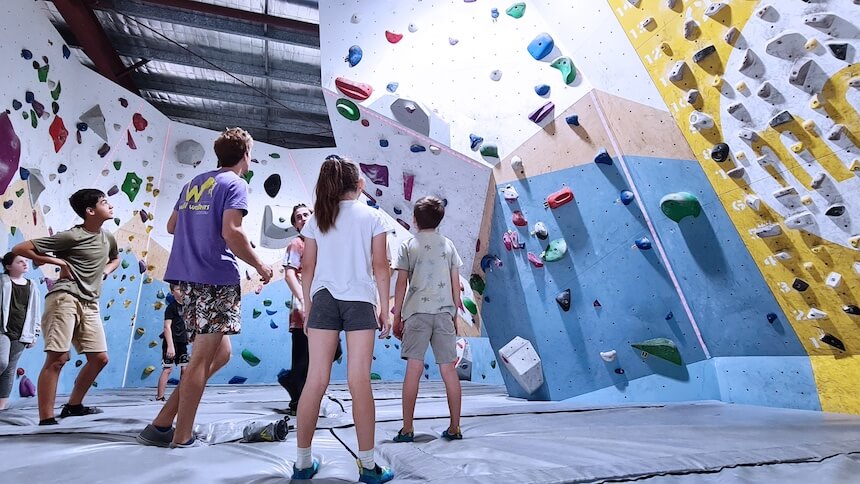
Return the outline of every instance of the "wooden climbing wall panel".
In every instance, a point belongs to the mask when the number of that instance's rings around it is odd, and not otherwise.
[[[823,411],[860,413],[860,401],[853,387],[860,374],[860,335],[857,331],[858,318],[842,308],[859,305],[860,281],[860,166],[857,143],[859,94],[850,83],[860,72],[856,66],[858,10],[851,0],[831,0],[817,3],[740,1],[718,2],[679,0],[670,8],[665,0],[607,0],[640,57],[785,314],[777,316],[786,319],[800,339],[811,361]],[[730,146],[730,158],[719,164],[709,156],[713,147],[722,141]],[[757,237],[755,230],[769,224],[779,224],[782,234],[769,238]],[[690,127],[693,115],[706,118],[698,130]],[[810,285],[802,292],[792,287],[797,278]],[[835,338],[844,344],[845,352],[833,346]],[[674,68],[679,75],[669,77]]]

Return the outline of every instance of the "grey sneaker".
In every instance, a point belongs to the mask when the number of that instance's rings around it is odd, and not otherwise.
[[[167,431],[160,431],[153,424],[148,424],[145,428],[136,438],[136,441],[144,445],[162,447],[166,448],[169,447],[173,439],[174,433],[174,427]]]
[[[176,444],[171,442],[169,445],[169,448],[174,449],[180,449],[206,446],[206,444],[195,437],[192,437],[192,439],[185,443]]]

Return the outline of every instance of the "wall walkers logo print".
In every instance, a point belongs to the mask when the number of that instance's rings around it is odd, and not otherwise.
[[[212,196],[217,183],[214,177],[210,177],[199,185],[189,185],[185,193],[185,202],[179,206],[180,209],[188,209],[196,211],[204,210],[208,210],[211,204],[201,204],[199,202],[204,193],[208,191],[208,197]],[[188,204],[193,201],[193,204]]]

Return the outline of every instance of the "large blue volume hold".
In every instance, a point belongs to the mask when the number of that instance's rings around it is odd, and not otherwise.
[[[554,42],[552,38],[549,34],[544,32],[544,33],[539,34],[532,40],[528,46],[528,51],[535,60],[540,60],[547,56],[554,48]]]

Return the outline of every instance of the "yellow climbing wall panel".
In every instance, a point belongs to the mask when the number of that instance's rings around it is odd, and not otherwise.
[[[780,14],[760,10],[767,3],[751,0],[733,0],[717,15],[708,18],[703,11],[715,2],[680,0],[670,10],[666,0],[641,0],[636,7],[627,0],[608,0],[616,15],[738,230],[810,358],[822,407],[826,411],[860,413],[860,398],[856,391],[856,382],[860,380],[860,320],[843,312],[844,305],[857,305],[860,298],[860,252],[851,247],[855,233],[841,241],[785,227],[783,214],[764,202],[757,212],[747,202],[747,196],[756,196],[757,184],[764,183],[764,176],[731,178],[726,173],[736,166],[749,168],[762,155],[776,158],[779,164],[765,167],[769,186],[811,188],[812,178],[804,166],[816,166],[835,183],[854,182],[857,153],[842,152],[824,141],[822,130],[794,113],[792,121],[774,128],[759,124],[748,150],[737,151],[724,163],[719,164],[709,157],[713,146],[728,137],[722,120],[731,117],[721,106],[728,94],[744,102],[767,78],[727,84],[727,65],[734,56],[743,55],[742,47],[752,49],[758,56],[766,56],[764,42],[744,36],[745,26],[759,16]],[[860,69],[855,64],[831,74],[820,91],[818,113],[845,126],[846,137],[856,146],[860,117],[847,98],[849,79],[860,74]],[[714,119],[713,127],[696,131],[689,128],[689,115],[696,111],[710,115]],[[781,224],[783,235],[772,238],[760,238],[754,235],[754,229],[770,223]],[[843,352],[821,341],[823,334],[833,335],[843,342],[847,350]],[[694,54],[712,44],[717,51],[698,63],[693,61]],[[687,61],[682,77],[669,80],[669,74],[679,61]],[[827,278],[834,271],[842,276],[841,284],[836,289],[825,285]],[[806,291],[800,292],[791,287],[796,277],[810,284]],[[741,32],[731,44],[725,40],[726,34],[732,26]],[[821,320],[807,317],[813,307],[828,314]],[[690,18],[698,25],[685,37],[684,28]],[[698,99],[688,103],[688,93],[692,88],[699,91]],[[859,211],[858,205],[845,202],[847,210]],[[799,15],[790,21],[803,25]],[[811,203],[809,198],[799,197],[802,204]],[[828,38],[823,32],[816,40]],[[784,2],[773,2],[779,9]]]

